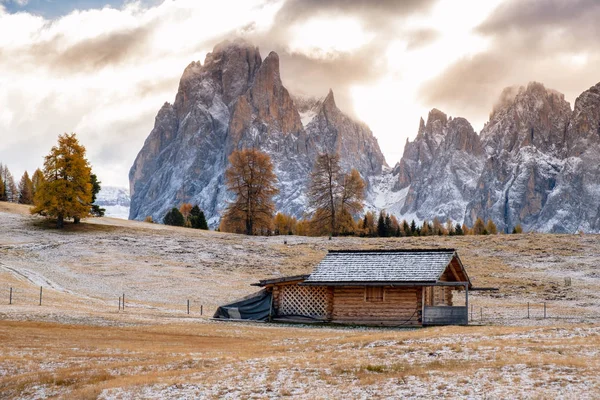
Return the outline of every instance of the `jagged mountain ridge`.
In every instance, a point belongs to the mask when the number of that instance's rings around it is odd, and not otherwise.
[[[275,201],[278,210],[301,217],[305,210],[309,175],[318,152],[343,150],[342,163],[346,168],[355,167],[368,182],[372,175],[381,174],[382,168],[387,165],[375,138],[368,127],[349,118],[337,108],[332,90],[322,101],[308,102],[302,106],[304,122],[294,101],[281,81],[278,55],[272,51],[263,61],[257,48],[243,41],[219,43],[206,57],[204,64],[193,62],[184,71],[174,104],[165,103],[157,115],[154,127],[130,170],[131,209],[129,218],[141,220],[148,216],[160,222],[168,209],[183,202],[197,203],[205,212],[212,226],[216,226],[229,198],[224,183],[224,172],[228,163],[227,159],[232,150],[249,147],[258,148],[271,156],[278,179],[280,192]]]
[[[280,193],[275,200],[278,210],[300,217],[304,216],[309,175],[317,154],[324,151],[340,153],[344,169],[357,168],[367,183],[366,209],[376,210],[385,209],[399,217],[421,221],[436,218],[472,224],[477,217],[494,220],[500,229],[508,232],[519,223],[527,230],[554,232],[600,232],[600,166],[600,83],[586,91],[577,99],[573,111],[562,94],[534,82],[522,87],[511,87],[503,91],[479,136],[465,118],[451,118],[434,108],[425,122],[422,118],[414,141],[407,141],[402,159],[392,170],[388,168],[375,137],[365,124],[353,120],[337,108],[332,90],[323,98],[292,97],[281,81],[278,55],[272,51],[263,61],[257,48],[242,41],[219,44],[203,63],[193,62],[184,71],[174,104],[165,103],[157,115],[154,127],[130,170],[131,218],[140,220],[149,215],[159,222],[169,208],[184,202],[197,203],[204,209],[213,227],[217,225],[222,211],[230,198],[223,184],[228,155],[235,149],[253,146],[271,155],[279,182]]]
[[[527,230],[549,232],[600,232],[600,167],[600,83],[583,93],[576,101],[574,111],[561,94],[534,81],[526,86],[505,89],[480,135],[476,135],[466,120],[457,117],[451,121],[463,120],[463,134],[457,135],[444,114],[433,109],[426,125],[422,119],[416,139],[406,145],[403,157],[393,170],[396,180],[393,190],[408,192],[401,201],[400,216],[422,220],[438,217],[472,225],[476,218],[491,219],[505,232],[509,232],[519,223]],[[446,142],[461,143],[455,147],[447,147]]]

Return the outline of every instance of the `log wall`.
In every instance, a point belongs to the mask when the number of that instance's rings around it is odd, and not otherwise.
[[[408,288],[390,287],[384,287],[384,299],[380,302],[367,302],[365,298],[365,287],[355,287],[339,286],[333,288],[333,308],[331,317],[332,322],[350,324],[379,325],[420,325],[421,301],[421,295],[420,288],[412,287]]]

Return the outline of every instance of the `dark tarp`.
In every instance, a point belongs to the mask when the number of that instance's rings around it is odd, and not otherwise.
[[[257,320],[264,321],[268,320],[271,309],[272,293],[264,289],[260,291],[229,304],[221,306],[218,308],[213,317],[219,319],[238,319]]]

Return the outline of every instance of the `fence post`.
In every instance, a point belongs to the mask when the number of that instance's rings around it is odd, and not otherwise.
[[[528,302],[527,305],[527,318],[530,319],[530,302]]]
[[[118,309],[120,312],[121,308],[121,296],[119,296],[118,301]]]
[[[471,304],[471,321],[473,321],[473,304]]]
[[[203,305],[201,305],[201,317],[203,314]]]
[[[190,302],[188,298],[187,303],[187,313],[189,316],[190,312]]]
[[[546,317],[546,302],[542,303],[544,304],[544,320]]]
[[[480,307],[480,319],[483,320],[482,307]]]
[[[13,304],[12,303],[12,292],[13,290],[11,286],[10,288],[9,301],[9,305]]]
[[[40,286],[40,293],[39,302],[39,306],[43,305],[42,304],[42,286]]]
[[[122,299],[122,308],[124,311],[125,307],[125,295],[123,292]]]

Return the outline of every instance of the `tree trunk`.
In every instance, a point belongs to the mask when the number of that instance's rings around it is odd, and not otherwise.
[[[60,214],[57,218],[57,228],[62,229],[64,226],[64,217],[61,215]]]
[[[329,166],[328,164],[329,169],[328,171],[329,185],[329,189],[330,203],[331,213],[330,228],[331,232],[330,236],[334,236],[336,235],[335,228],[335,219],[336,215],[335,210],[335,205],[333,191],[333,184],[334,186],[333,177],[333,172],[331,162],[331,160],[329,160]]]
[[[79,224],[81,220],[80,217],[74,217],[74,224]]]

